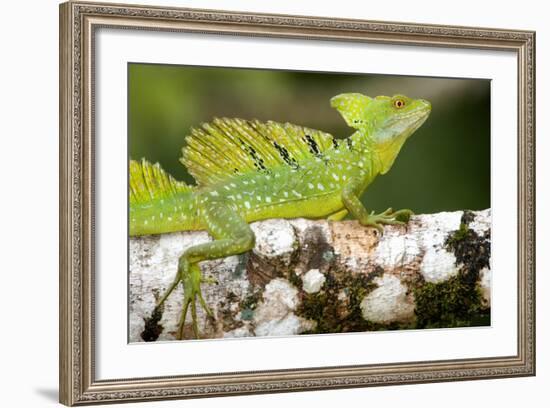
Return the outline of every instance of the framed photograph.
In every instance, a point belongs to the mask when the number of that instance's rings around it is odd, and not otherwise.
[[[535,32],[143,6],[67,2],[60,7],[60,402],[71,405],[525,376],[535,375],[535,163]]]

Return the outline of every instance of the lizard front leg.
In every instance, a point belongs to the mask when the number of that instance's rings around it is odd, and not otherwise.
[[[362,225],[375,227],[380,233],[383,233],[383,224],[405,224],[413,213],[410,209],[403,209],[395,212],[390,208],[380,214],[369,213],[360,201],[359,196],[361,189],[361,180],[357,179],[351,179],[344,187],[342,191],[342,200],[345,207]]]
[[[215,241],[197,245],[189,248],[179,257],[178,270],[174,281],[157,304],[158,309],[177,285],[181,282],[184,288],[184,296],[183,307],[179,322],[177,338],[181,340],[183,336],[183,330],[189,306],[191,307],[192,326],[195,337],[199,339],[199,334],[196,310],[196,303],[197,297],[205,312],[212,317],[212,312],[203,298],[200,283],[211,283],[215,280],[202,277],[198,263],[204,260],[216,259],[246,252],[254,246],[255,236],[247,223],[235,210],[225,203],[221,202],[209,202],[201,200],[201,207],[200,216],[203,220],[209,233]]]

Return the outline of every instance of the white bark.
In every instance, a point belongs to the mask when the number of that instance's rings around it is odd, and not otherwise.
[[[208,319],[199,305],[198,316],[201,336],[207,338],[282,335],[296,334],[315,329],[317,322],[302,312],[301,305],[306,296],[328,295],[330,282],[344,282],[343,277],[364,276],[370,285],[360,303],[362,319],[382,325],[399,322],[408,323],[415,321],[415,301],[412,286],[420,282],[441,283],[458,274],[462,266],[453,253],[445,244],[446,239],[459,229],[463,211],[413,216],[406,226],[386,226],[384,234],[380,236],[375,229],[362,226],[355,221],[270,220],[253,223],[252,228],[256,235],[256,246],[250,253],[200,263],[203,275],[218,279],[219,285],[203,284],[203,294],[214,313],[215,319]],[[150,318],[157,299],[173,280],[179,257],[186,248],[211,239],[207,233],[202,232],[184,232],[134,238],[130,238],[130,342],[141,341],[146,321]],[[180,285],[167,300],[159,324],[160,334],[157,340],[174,340],[182,304],[183,291]],[[472,212],[474,218],[468,226],[482,237],[490,228],[490,210]],[[480,273],[479,285],[485,306],[490,306],[490,269],[484,268]],[[350,300],[348,289],[341,286],[334,300],[344,320]],[[185,333],[187,339],[193,337],[188,314]]]

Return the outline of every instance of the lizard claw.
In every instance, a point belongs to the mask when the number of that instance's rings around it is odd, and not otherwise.
[[[368,217],[363,223],[364,225],[371,226],[377,229],[382,236],[384,231],[383,225],[404,225],[409,221],[410,217],[413,213],[410,209],[404,209],[394,212],[392,208],[389,208],[383,212],[379,214],[374,214],[374,212],[371,212]]]
[[[393,209],[391,207],[387,209],[382,213],[379,215],[386,216],[391,215],[393,213]]]

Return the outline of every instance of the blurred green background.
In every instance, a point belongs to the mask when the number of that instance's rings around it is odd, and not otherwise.
[[[134,159],[146,158],[152,162],[158,162],[176,178],[193,184],[193,180],[178,160],[189,129],[215,117],[234,117],[295,123],[328,132],[339,138],[347,137],[353,132],[329,103],[330,97],[345,92],[359,92],[370,96],[404,94],[410,97],[428,99],[432,104],[432,113],[426,123],[408,140],[389,173],[378,177],[363,196],[363,201],[369,210],[384,211],[387,207],[412,209],[415,213],[429,213],[462,209],[482,209],[490,207],[490,80],[456,79],[360,74],[344,74],[143,64],[131,63],[129,67],[129,97],[128,116],[130,157]]]

